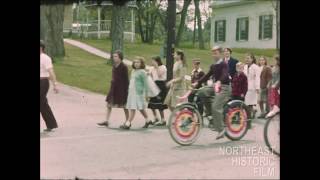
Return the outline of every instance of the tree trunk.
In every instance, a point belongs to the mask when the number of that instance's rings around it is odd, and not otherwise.
[[[204,49],[204,43],[202,29],[201,20],[201,16],[199,8],[199,0],[194,0],[195,6],[195,13],[197,17],[198,33],[199,48],[202,49]]]
[[[280,0],[279,0],[275,3],[277,3],[276,6],[276,28],[277,34],[276,38],[277,36],[276,43],[276,48],[279,54],[280,52]]]
[[[167,27],[168,31],[167,36],[167,52],[166,59],[167,75],[167,81],[171,80],[173,76],[173,64],[174,60],[173,56],[175,45],[175,30],[176,12],[176,0],[170,0],[168,1],[167,16],[167,23],[168,21]]]
[[[118,5],[114,4],[112,7],[112,11],[111,30],[111,37],[112,45],[111,54],[112,54],[117,50],[119,50],[123,52],[123,43],[124,35],[125,17],[125,13],[127,9],[125,5]],[[111,58],[112,60],[112,55]]]
[[[185,2],[184,0],[183,8],[181,14],[181,19],[180,24],[178,30],[177,36],[176,39],[176,46],[179,46],[180,41],[184,30],[185,28],[185,21],[187,13],[187,10],[191,2],[191,0],[186,0]]]
[[[196,13],[194,16],[194,25],[193,38],[193,47],[195,47],[196,33]]]
[[[56,57],[62,57],[66,54],[65,53],[63,38],[63,32],[64,10],[64,4],[57,4],[53,3],[51,4],[41,4],[40,7],[40,38],[45,42],[46,46],[46,50],[45,50],[48,55],[53,58]]]

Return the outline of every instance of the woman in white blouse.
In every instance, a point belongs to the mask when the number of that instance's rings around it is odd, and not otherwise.
[[[48,128],[43,131],[48,132],[49,132],[53,129],[58,127],[56,120],[49,105],[46,97],[49,89],[49,78],[53,83],[53,89],[55,93],[58,93],[56,78],[53,68],[52,61],[50,57],[46,54],[44,52],[45,47],[44,43],[40,40],[40,112],[47,127]]]
[[[250,113],[250,118],[254,118],[255,116],[256,110],[253,110],[253,107],[257,105],[258,101],[258,96],[260,88],[260,75],[261,71],[258,65],[256,65],[256,60],[253,54],[250,53],[246,55],[246,64],[244,67],[244,72],[247,77],[248,81],[248,90],[245,97],[245,101],[246,105],[248,105]]]
[[[160,90],[160,91],[159,95],[150,99],[148,106],[148,108],[152,110],[155,120],[153,123],[157,126],[165,126],[166,124],[165,120],[164,119],[164,114],[163,110],[168,108],[167,105],[163,104],[165,98],[167,94],[167,89],[165,83],[166,83],[167,75],[167,71],[166,66],[162,64],[160,56],[156,56],[152,58],[152,66],[148,73],[156,84]],[[157,118],[156,110],[160,110],[159,111],[161,119],[160,122],[158,116]]]

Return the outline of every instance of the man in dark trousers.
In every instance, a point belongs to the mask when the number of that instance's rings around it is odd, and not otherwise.
[[[49,105],[46,97],[49,89],[49,79],[52,81],[53,85],[53,89],[55,93],[58,93],[56,77],[54,72],[51,58],[46,54],[44,52],[45,48],[45,44],[40,39],[40,112],[46,124],[47,128],[43,131],[48,132],[49,132],[53,129],[58,127],[56,120]]]
[[[204,104],[206,108],[211,108],[211,115],[212,115],[216,129],[219,133],[216,139],[224,138],[225,128],[223,117],[223,108],[225,104],[226,104],[230,97],[231,93],[230,81],[228,71],[228,67],[227,63],[223,60],[223,50],[220,46],[216,46],[212,48],[212,55],[214,62],[210,67],[209,72],[205,75],[197,82],[192,85],[193,87],[198,88],[201,84],[205,82],[211,77],[214,82],[214,86],[208,86],[204,88],[199,91],[199,97],[203,99],[213,95],[215,98],[211,103],[211,107],[206,103]]]
[[[225,48],[224,49],[224,60],[228,65],[229,70],[228,70],[230,78],[231,79],[232,79],[236,72],[236,65],[239,61],[238,60],[233,58],[234,57],[231,57],[232,52],[231,48],[227,48],[229,47]]]

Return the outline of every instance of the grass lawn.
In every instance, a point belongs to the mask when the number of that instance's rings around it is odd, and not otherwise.
[[[65,47],[66,55],[63,59],[56,59],[54,64],[54,68],[57,76],[57,80],[65,84],[77,87],[102,94],[106,94],[110,86],[112,70],[112,66],[107,64],[106,63],[105,59],[91,54],[78,48],[65,43]]]
[[[136,43],[125,42],[124,49],[124,54],[126,59],[132,60],[136,56],[142,56],[148,61],[145,63],[150,64],[151,57],[160,54],[161,44],[153,44],[153,45],[136,42]],[[187,58],[188,68],[188,72],[191,72],[192,68],[192,58],[199,58],[201,61],[201,66],[206,72],[212,63],[211,53],[209,49],[203,50],[196,49],[190,48],[180,48],[184,51]],[[233,49],[233,53],[232,56],[241,61],[244,62],[246,52],[253,52],[257,59],[261,55],[268,56],[268,64],[274,64],[271,57],[275,54],[276,50],[274,49],[242,49],[236,48],[238,49]],[[106,52],[110,52],[111,48],[111,41],[106,39],[101,40],[91,39],[76,39],[81,41],[97,48],[101,50]],[[162,61],[165,63],[165,60]]]

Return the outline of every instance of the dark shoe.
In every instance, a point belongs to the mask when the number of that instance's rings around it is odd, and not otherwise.
[[[223,138],[224,138],[225,134],[225,129],[223,129],[223,130],[219,132],[216,138],[216,140]]]
[[[152,121],[149,121],[145,123],[145,125],[141,128],[148,128],[148,126],[153,124]]]
[[[53,130],[51,128],[47,128],[47,129],[42,130],[45,132],[51,132]]]
[[[261,114],[261,115],[256,118],[262,119],[265,118],[265,114]]]
[[[124,129],[129,130],[131,126],[131,122],[129,126],[125,125],[127,124],[125,123],[119,127],[121,128],[119,129]]]
[[[106,126],[107,128],[109,124],[108,121],[103,121],[105,122],[97,123],[97,125],[102,126]]]
[[[158,121],[159,123],[159,119],[157,118],[154,119],[156,120],[152,122],[152,125],[155,125]]]
[[[161,121],[157,123],[156,122],[155,126],[166,126],[166,122],[165,121]]]
[[[252,121],[251,120],[247,122],[248,124],[248,129],[252,129]]]

